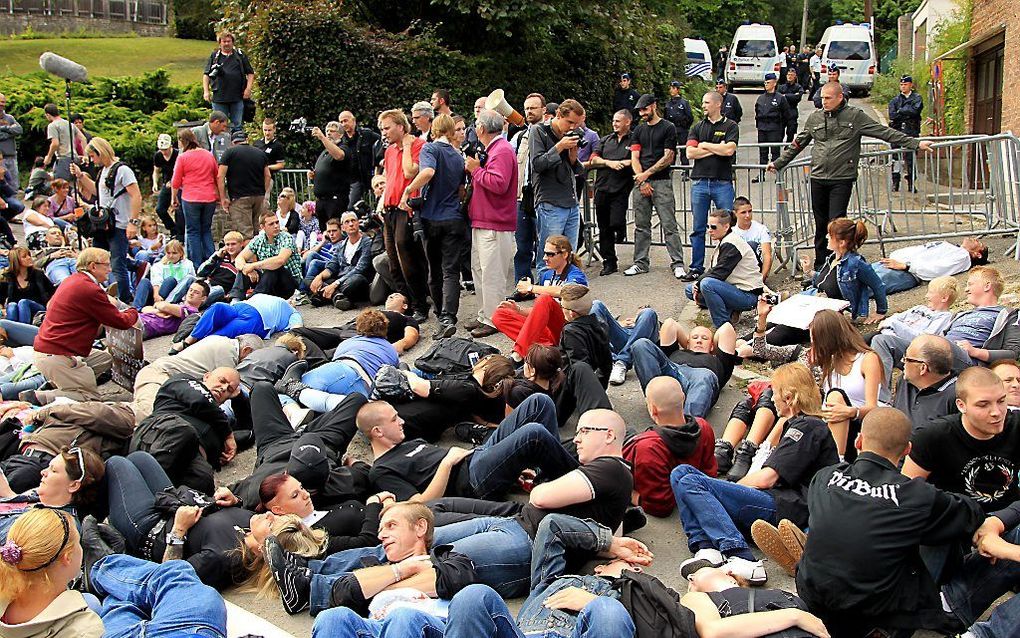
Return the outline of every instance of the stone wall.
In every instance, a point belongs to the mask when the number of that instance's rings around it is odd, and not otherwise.
[[[0,36],[12,35],[24,32],[29,26],[36,32],[56,34],[84,30],[101,33],[118,34],[134,32],[142,36],[158,37],[168,35],[169,25],[154,24],[102,18],[89,18],[69,16],[42,15],[18,13],[0,13]]]

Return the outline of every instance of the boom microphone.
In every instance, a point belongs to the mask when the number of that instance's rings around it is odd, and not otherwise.
[[[88,73],[86,67],[70,60],[50,52],[45,52],[40,56],[39,63],[41,68],[47,72],[71,82],[85,82],[88,78]]]

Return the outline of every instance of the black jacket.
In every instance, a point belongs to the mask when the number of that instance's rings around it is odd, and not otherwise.
[[[791,112],[792,120],[796,121],[798,117],[798,113],[797,108],[805,92],[803,87],[798,83],[795,82],[791,84],[789,83],[778,85],[777,92],[785,97],[790,108]]]
[[[200,277],[206,278],[210,286],[217,285],[221,286],[225,290],[230,290],[235,282],[237,273],[238,272],[234,264],[230,259],[220,256],[219,251],[216,251],[204,262],[199,266],[196,274]]]
[[[189,422],[197,433],[201,444],[214,468],[219,468],[219,457],[223,450],[224,442],[232,432],[226,414],[216,402],[209,390],[198,380],[184,374],[172,375],[161,387],[154,398],[152,417],[174,414]]]
[[[613,106],[613,113],[625,109],[630,111],[635,121],[639,120],[636,105],[640,97],[640,95],[637,90],[633,89],[624,90],[618,86],[614,89]]]
[[[41,269],[31,268],[27,271],[28,275],[27,288],[20,289],[15,281],[5,279],[0,287],[0,303],[15,303],[23,299],[28,299],[46,306],[56,289]]]
[[[349,164],[351,183],[358,182],[367,188],[370,184],[374,169],[377,163],[375,148],[380,139],[380,134],[368,128],[358,127],[353,138],[344,134],[345,142],[354,156]]]
[[[590,314],[581,316],[565,324],[560,339],[560,348],[564,355],[564,368],[569,367],[572,363],[580,361],[588,363],[596,373],[603,388],[607,387],[612,365],[612,359],[607,327],[594,315]]]
[[[728,92],[723,97],[723,105],[720,113],[725,117],[735,122],[739,123],[743,115],[742,107],[736,95]]]
[[[465,587],[476,582],[475,567],[470,558],[454,551],[452,545],[440,545],[430,552],[431,561],[436,573],[436,589],[437,597],[442,600],[449,600],[458,592]],[[364,597],[361,586],[353,572],[343,576],[332,584],[330,596],[330,605],[348,607],[363,617],[368,615],[370,601]],[[374,557],[362,558],[363,567],[371,567],[390,563],[377,561]]]
[[[767,92],[759,95],[755,103],[755,120],[757,131],[784,131],[790,118],[790,109],[787,99],[777,91],[772,93]]]
[[[969,540],[984,519],[981,508],[971,498],[939,490],[922,479],[908,479],[888,460],[870,452],[862,452],[853,464],[842,463],[819,471],[812,480],[808,494],[810,534],[796,574],[797,590],[813,612],[824,617],[839,614],[872,619],[875,624],[891,627],[938,627],[945,617],[939,597],[939,589],[920,558],[919,545],[937,545]]]
[[[669,99],[665,104],[663,118],[674,124],[677,131],[677,141],[678,145],[685,145],[688,132],[693,123],[694,119],[690,104],[686,99],[680,96],[676,96]]]
[[[889,102],[888,111],[890,127],[912,136],[916,137],[920,135],[921,119],[923,108],[923,98],[917,93],[913,91],[908,95],[898,94]]]

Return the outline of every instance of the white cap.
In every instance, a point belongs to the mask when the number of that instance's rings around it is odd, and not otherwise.
[[[158,136],[157,141],[157,147],[159,150],[163,150],[171,148],[172,144],[172,138],[169,134],[163,133]]]

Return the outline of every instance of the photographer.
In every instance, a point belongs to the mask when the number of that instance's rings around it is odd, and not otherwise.
[[[87,145],[86,152],[93,163],[102,167],[98,181],[94,180],[76,165],[71,166],[71,172],[78,181],[79,187],[85,197],[91,197],[98,193],[98,205],[107,211],[110,217],[109,227],[98,231],[93,238],[94,246],[110,250],[113,279],[117,284],[120,298],[129,303],[133,298],[131,280],[128,273],[127,262],[128,241],[137,236],[141,213],[142,199],[134,172],[117,158],[111,145],[102,137],[94,137]]]
[[[241,130],[243,123],[244,101],[251,98],[254,79],[254,72],[250,63],[244,54],[234,46],[234,36],[226,30],[218,34],[218,49],[210,55],[203,73],[203,95],[205,100],[211,102],[213,110],[229,114],[232,130],[236,131]]]
[[[511,144],[501,135],[505,121],[503,116],[491,110],[485,110],[477,118],[475,130],[478,140],[485,148],[485,158],[467,157],[465,169],[471,178],[473,190],[468,207],[471,231],[473,277],[480,300],[479,309],[476,319],[465,324],[475,339],[498,333],[490,318],[512,286],[512,266],[515,250],[515,228],[517,217],[517,184],[519,175],[516,155]]]
[[[316,215],[319,220],[321,228],[325,228],[327,221],[332,218],[337,218],[348,209],[350,184],[348,161],[349,148],[342,139],[340,124],[334,120],[326,124],[325,133],[317,127],[313,127],[310,132],[311,136],[320,141],[324,148],[317,159],[314,168],[309,174],[313,184],[313,190],[316,200]]]
[[[583,172],[583,165],[578,160],[578,150],[582,143],[587,145],[578,129],[586,111],[576,100],[566,99],[557,108],[555,117],[548,123],[532,127],[529,143],[531,174],[540,245],[544,245],[548,237],[556,235],[566,235],[572,247],[577,245],[580,222],[575,177]]]
[[[435,304],[440,324],[433,338],[438,339],[451,336],[455,333],[460,294],[460,257],[466,231],[465,221],[460,211],[460,193],[463,186],[465,160],[451,142],[455,132],[455,123],[449,115],[440,115],[432,122],[431,135],[435,141],[425,144],[421,150],[418,175],[404,188],[398,207],[411,215],[419,214],[424,224],[426,243],[426,256],[430,272],[429,283],[430,294]],[[412,201],[411,194],[422,189],[422,196]]]

